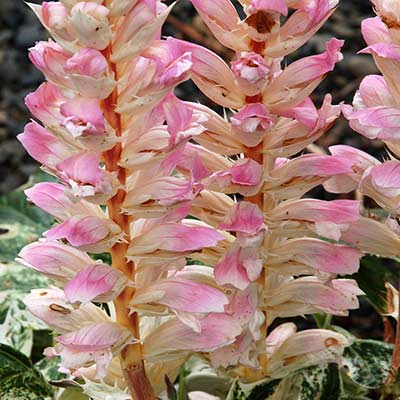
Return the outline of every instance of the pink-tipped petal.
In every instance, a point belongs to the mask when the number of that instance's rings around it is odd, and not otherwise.
[[[95,299],[99,302],[107,302],[113,300],[124,288],[128,282],[127,278],[119,271],[105,264],[93,264],[83,269],[70,281],[65,285],[64,292],[69,302],[74,303],[86,303]]]

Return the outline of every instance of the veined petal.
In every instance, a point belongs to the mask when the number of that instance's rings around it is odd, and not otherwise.
[[[120,240],[121,230],[116,224],[105,219],[93,216],[83,215],[76,215],[49,230],[45,235],[48,240],[56,240],[65,239],[72,245],[88,251],[99,252],[108,251],[110,242],[111,245]]]
[[[264,219],[263,214],[259,208],[255,204],[245,201],[241,201],[234,206],[229,212],[224,222],[218,225],[219,229],[224,229],[230,231],[239,232],[249,234],[254,234],[258,232],[262,227],[264,223]]]
[[[310,366],[328,362],[339,362],[341,356],[345,347],[350,345],[350,341],[342,335],[331,330],[313,329],[309,329],[304,331],[296,333],[288,337],[272,355],[269,361],[268,368],[268,372],[274,379],[283,377],[296,370]]]
[[[41,182],[26,190],[25,193],[29,201],[30,201],[59,220],[59,221],[63,221],[77,214],[91,214],[96,213],[96,206],[90,204],[83,201],[74,202],[67,195],[68,188],[65,186],[57,183],[47,182]]]
[[[102,323],[89,325],[84,327],[79,330],[64,334],[56,338],[57,342],[62,344],[67,348],[73,350],[85,352],[103,350],[114,346],[121,342],[125,342],[131,335],[127,329],[116,323],[110,322],[104,322]]]
[[[219,285],[230,284],[235,287],[242,290],[246,289],[252,281],[255,281],[259,276],[263,268],[263,264],[258,254],[258,249],[253,247],[247,248],[242,248],[238,246],[232,246],[217,263],[215,267],[215,275],[216,281]]]
[[[80,329],[86,325],[100,323],[110,321],[110,317],[98,307],[91,303],[85,304],[78,308],[74,308],[68,302],[62,290],[53,288],[39,289],[32,290],[31,293],[24,298],[24,302],[31,313],[43,321],[59,333],[65,333]]]
[[[143,350],[145,359],[150,360],[156,360],[166,358],[174,358],[174,353],[176,353],[175,357],[185,351],[212,351],[218,348],[232,343],[241,332],[241,326],[231,317],[224,314],[212,314],[200,320],[201,333],[197,333],[181,322],[176,317],[162,325],[144,339],[144,343]]]
[[[86,253],[75,248],[58,242],[35,242],[24,247],[18,255],[20,257],[16,260],[27,267],[43,273],[52,278],[57,280],[66,281],[73,278],[80,270],[93,264],[93,259],[89,257]]]
[[[34,159],[47,166],[54,168],[55,165],[64,159],[72,155],[76,150],[66,145],[36,122],[31,122],[25,126],[24,132],[17,137],[27,151]]]
[[[131,301],[131,305],[142,304],[149,302],[153,302],[163,304],[173,309],[181,312],[198,313],[224,312],[224,305],[228,304],[228,300],[223,292],[217,289],[201,283],[195,282],[182,278],[167,278],[169,279],[160,280],[146,287],[137,289]]]
[[[65,285],[64,292],[69,302],[74,303],[82,303],[84,304],[95,299],[98,302],[107,302],[112,300],[119,295],[128,283],[128,279],[119,271],[107,265],[96,263],[80,270],[76,276]]]
[[[360,251],[352,247],[332,244],[321,240],[310,238],[301,238],[297,239],[290,239],[270,249],[271,254],[268,258],[268,264],[283,263],[292,260],[299,262],[321,271],[339,274],[350,274],[356,272],[359,267],[359,261],[362,255]]]
[[[154,227],[149,231],[135,237],[131,240],[131,244],[129,248],[129,255],[135,255],[153,252],[158,249],[176,252],[184,252],[203,249],[205,247],[211,247],[216,245],[219,241],[225,238],[212,228],[197,226],[189,226],[181,224],[170,223],[166,223]]]

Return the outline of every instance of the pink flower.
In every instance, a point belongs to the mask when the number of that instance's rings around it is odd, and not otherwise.
[[[96,206],[91,205],[83,202],[78,202],[74,201],[67,195],[68,189],[66,186],[57,183],[43,182],[35,185],[31,188],[24,191],[28,199],[36,205],[53,216],[60,221],[63,221],[76,214],[89,214],[96,213]]]
[[[133,238],[128,252],[129,255],[137,255],[147,253],[151,253],[157,250],[163,250],[173,252],[183,253],[201,249],[205,247],[210,247],[214,246],[221,240],[223,240],[223,236],[212,228],[200,226],[191,226],[170,222],[172,223],[163,223],[153,227]],[[190,236],[190,241],[186,240]]]
[[[73,137],[86,136],[91,135],[100,136],[105,134],[105,120],[98,101],[93,99],[76,98],[61,104],[60,109],[61,115],[64,117],[61,121],[61,125],[65,127],[70,132]]]
[[[263,266],[262,260],[259,256],[257,249],[253,247],[244,247],[234,246],[230,248],[218,262],[215,267],[215,274],[216,282],[220,285],[230,284],[235,287],[241,290],[245,289],[260,276]]]
[[[27,151],[33,158],[47,166],[53,168],[60,162],[74,153],[75,149],[71,148],[63,143],[44,128],[36,122],[32,122],[25,126],[24,132],[17,137],[18,139],[24,146]]]
[[[170,357],[179,357],[182,353],[197,351],[212,351],[233,342],[236,336],[240,334],[241,329],[239,324],[230,316],[222,314],[212,314],[200,320],[200,325],[201,329],[200,334],[194,331],[175,318],[165,323],[158,329],[145,338],[144,343],[144,356],[149,361],[161,359],[165,353]]]
[[[72,371],[92,363],[96,363],[98,378],[103,378],[106,374],[114,354],[119,352],[127,343],[130,338],[130,332],[125,328],[115,323],[109,322],[105,322],[87,326],[79,330],[58,336],[56,340],[59,344],[52,349],[46,349],[45,351],[53,356],[59,355],[61,358],[61,367]]]
[[[64,50],[61,46],[50,39],[48,42],[40,41],[34,47],[29,49],[29,58],[34,65],[51,81],[56,84],[61,85],[66,84],[66,78],[64,72],[63,67],[71,54]]]
[[[99,167],[100,157],[100,153],[89,152],[85,152],[68,158],[57,164],[56,167],[59,172],[59,178],[71,187],[71,192],[74,196],[81,197],[85,197],[89,199],[95,198],[100,202],[104,202],[114,195],[117,189],[113,177],[111,173],[102,169]]]
[[[257,193],[262,183],[262,169],[260,164],[251,159],[244,158],[237,161],[228,171],[217,172],[209,177],[206,181],[210,188],[214,187],[226,193],[239,193],[243,195],[250,195],[253,193]]]
[[[281,109],[287,109],[297,105],[303,101],[315,88],[321,81],[326,73],[333,70],[336,63],[342,60],[343,56],[340,50],[345,41],[332,38],[326,45],[327,51],[319,55],[306,57],[291,64],[265,88],[263,95],[265,99],[265,103],[273,111],[277,112]]]
[[[114,50],[113,59],[115,62],[119,62],[131,59],[139,54],[148,47],[152,41],[160,38],[161,28],[166,19],[172,7],[167,7],[162,3],[158,1],[139,1],[132,7],[117,28],[113,40],[113,46]]]
[[[254,234],[259,232],[262,227],[264,227],[264,219],[262,211],[255,205],[249,202],[242,201],[238,203],[230,210],[225,222],[219,224],[219,228],[231,231],[248,234]]]
[[[109,67],[106,59],[100,51],[90,48],[82,48],[66,61],[64,69],[68,74],[76,74],[93,77],[94,78],[99,78],[107,73]]]
[[[268,258],[269,264],[280,264],[291,260],[321,271],[337,274],[350,274],[356,272],[359,267],[359,261],[362,255],[360,251],[352,247],[341,245],[336,245],[313,238],[297,238],[288,240],[275,246],[270,250],[271,254]]]
[[[249,96],[255,95],[261,91],[268,81],[267,77],[269,76],[270,68],[266,63],[263,57],[256,53],[251,52],[249,53],[243,53],[239,55],[235,61],[231,63],[231,68],[241,89]]]
[[[67,8],[63,4],[59,2],[42,2],[41,12],[44,24],[53,32],[63,38],[67,40],[73,40],[74,36],[69,22],[69,13]]]
[[[261,142],[266,134],[266,131],[270,129],[275,125],[276,117],[270,114],[264,105],[260,103],[252,103],[247,105],[231,117],[231,122],[234,134],[238,136],[242,143],[250,147],[254,147]]]
[[[269,375],[275,379],[285,376],[298,369],[305,368],[312,365],[319,365],[320,363],[337,362],[340,358],[346,346],[350,345],[350,341],[342,335],[330,330],[314,329],[310,329],[296,333],[294,324],[287,323],[280,326],[271,332],[267,338],[266,344],[267,348],[271,355],[270,362],[268,366]]]
[[[76,308],[69,304],[62,290],[52,287],[53,288],[39,289],[32,290],[31,293],[24,298],[24,302],[31,313],[46,323],[53,329],[60,333],[66,333],[78,330],[83,326],[93,324],[105,322],[111,322],[106,313],[92,303],[88,303]]]
[[[49,82],[45,82],[34,92],[27,95],[25,99],[25,103],[31,113],[45,125],[51,127],[56,126],[60,121],[62,117],[60,113],[60,105],[66,101],[67,99],[62,93],[60,89],[55,85]]]
[[[20,251],[18,261],[23,265],[38,271],[54,279],[65,282],[74,277],[80,270],[93,264],[93,260],[85,253],[73,247],[57,242],[36,242],[26,246]]]
[[[107,302],[111,301],[118,296],[128,283],[128,279],[119,271],[105,264],[93,264],[80,270],[76,276],[65,285],[64,292],[69,302],[73,303],[84,304],[90,301],[94,300],[98,302]]]
[[[104,218],[88,215],[75,215],[60,224],[47,231],[45,235],[48,240],[58,240],[63,239],[68,241],[72,246],[80,248],[84,250],[96,253],[100,253],[108,250],[110,246],[121,240],[121,229],[114,223]]]
[[[165,305],[169,307],[180,315],[180,313],[208,313],[212,312],[219,313],[224,312],[224,306],[228,304],[228,300],[222,291],[202,283],[192,281],[178,276],[179,277],[159,280],[145,287],[137,289],[130,303],[133,309],[140,309],[140,304],[146,304],[145,308],[149,307],[146,303],[158,304]]]

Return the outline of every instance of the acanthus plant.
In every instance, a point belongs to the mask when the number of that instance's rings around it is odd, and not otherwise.
[[[158,0],[111,0],[86,2],[63,0],[31,6],[55,41],[40,42],[29,51],[31,60],[48,80],[25,100],[36,121],[29,123],[19,138],[27,150],[60,183],[41,183],[26,191],[29,200],[55,217],[58,222],[39,242],[28,245],[20,253],[20,262],[53,278],[55,287],[33,291],[25,300],[28,309],[59,333],[54,348],[45,349],[49,357],[60,356],[60,369],[80,378],[103,380],[129,390],[134,399],[154,399],[164,388],[164,375],[174,379],[190,356],[197,353],[221,373],[249,382],[267,378],[280,378],[302,367],[338,361],[350,339],[332,330],[314,329],[298,332],[291,322],[269,329],[275,318],[320,313],[343,315],[358,307],[357,295],[363,294],[354,280],[336,277],[357,272],[362,251],[381,253],[394,252],[399,240],[376,242],[367,234],[359,214],[359,201],[351,200],[322,201],[303,196],[320,184],[334,192],[347,192],[360,175],[352,157],[339,146],[332,148],[332,155],[302,154],[305,149],[329,129],[340,113],[340,105],[332,105],[328,94],[318,110],[309,96],[342,57],[340,40],[330,39],[323,54],[303,58],[284,67],[284,57],[302,46],[335,10],[337,0],[302,1],[266,0],[241,1],[246,18],[241,20],[230,0],[191,0],[219,42],[237,53],[230,65],[205,47],[172,38],[161,39],[161,28],[171,9]],[[201,104],[185,102],[174,95],[174,88],[189,78],[213,101],[231,112],[225,119]],[[112,265],[94,261],[96,254],[111,252]],[[93,303],[106,303],[110,310],[109,315]]]

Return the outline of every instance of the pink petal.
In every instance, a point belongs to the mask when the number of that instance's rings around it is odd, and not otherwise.
[[[69,149],[58,139],[36,122],[31,122],[25,126],[24,132],[17,137],[31,157],[45,165],[49,166],[53,166],[67,156],[71,154]]]
[[[387,84],[383,76],[377,75],[369,75],[364,78],[361,83],[359,91],[363,101],[366,107],[370,107],[383,106],[390,107],[394,105],[395,101],[390,93],[389,93]]]
[[[66,348],[77,351],[86,352],[102,350],[110,348],[122,340],[126,340],[129,333],[125,328],[116,323],[111,322],[105,323],[94,324],[84,327],[79,330],[56,337],[57,342],[63,344]]]
[[[28,267],[53,277],[56,279],[70,279],[76,275],[80,270],[92,264],[93,260],[85,253],[72,247],[56,242],[35,242],[24,247],[18,255],[20,257],[19,262]]]
[[[25,103],[31,113],[42,122],[45,126],[55,126],[62,118],[59,111],[60,104],[66,101],[66,98],[57,86],[49,82],[45,82],[34,92],[27,95],[25,99]]]
[[[142,252],[149,253],[157,249],[171,251],[182,252],[198,250],[208,247],[216,246],[219,241],[224,239],[222,235],[213,229],[206,227],[197,227],[187,226],[182,224],[166,223],[157,226],[145,233],[133,239],[130,247],[131,253],[138,254]]]
[[[293,260],[322,271],[339,274],[350,274],[358,271],[359,265],[359,261],[362,255],[360,251],[354,248],[347,246],[333,244],[316,239],[308,238],[301,238],[288,240],[282,244],[271,249],[271,253],[270,262],[276,262],[281,263]]]
[[[359,217],[360,202],[352,200],[343,200],[325,201],[313,199],[303,199],[282,203],[275,208],[274,209],[272,219],[292,219],[296,220],[317,222],[326,221],[334,222],[340,224],[356,221]]]
[[[199,313],[224,312],[224,305],[228,304],[228,300],[222,291],[207,285],[180,278],[168,278],[170,279],[161,280],[149,286],[142,289],[138,289],[132,300],[132,304],[141,304],[141,299],[145,300],[148,295],[151,299],[151,292],[160,293],[160,300],[154,299],[154,302],[166,305],[174,310],[182,312]]]
[[[67,61],[64,68],[67,73],[72,74],[78,74],[92,77],[97,78],[105,74],[108,70],[108,64],[106,59],[100,51],[90,48],[82,48],[71,57]]]
[[[234,166],[229,171],[232,177],[232,183],[245,186],[255,186],[259,184],[262,178],[262,168],[260,164],[253,160],[244,158],[236,162]]]
[[[65,127],[72,135],[74,137],[89,135],[101,135],[105,134],[105,122],[102,110],[101,109],[98,100],[81,98],[78,97],[64,103],[60,106],[60,111],[64,118],[61,122],[61,125]]]
[[[260,230],[264,223],[264,218],[263,214],[259,208],[255,204],[245,201],[241,201],[234,206],[229,212],[224,222],[218,225],[219,229],[223,229],[225,230],[245,233],[250,234],[255,234]]]
[[[400,195],[400,162],[394,160],[392,161],[387,161],[382,164],[371,169],[370,174],[372,181],[373,185],[377,188],[378,191],[387,196],[391,197],[395,197]]]
[[[250,283],[258,278],[262,269],[262,261],[257,256],[256,249],[250,248],[242,248],[235,246],[230,248],[215,266],[215,275],[216,281],[219,285],[230,284],[242,290],[246,289]]]
[[[128,281],[126,277],[119,271],[105,264],[94,264],[82,269],[74,278],[65,285],[64,291],[67,298],[71,303],[86,303],[95,299],[101,297],[101,301],[104,302],[110,301],[120,293],[126,285]]]
[[[224,314],[212,314],[200,320],[201,329],[201,333],[197,333],[175,318],[165,323],[144,339],[144,358],[151,359],[166,353],[171,353],[175,351],[201,351],[208,352],[232,343],[241,332],[241,326],[231,317]]]
[[[57,183],[43,182],[35,185],[31,188],[24,191],[29,201],[33,202],[37,206],[52,215],[59,220],[62,221],[76,214],[83,214],[90,213],[94,207],[88,204],[81,202],[74,202],[66,195],[67,187]]]
[[[110,230],[106,222],[102,219],[92,216],[88,216],[76,215],[49,230],[46,234],[46,238],[49,240],[56,240],[65,239],[73,246],[79,247],[96,243],[104,239],[110,234]]]

